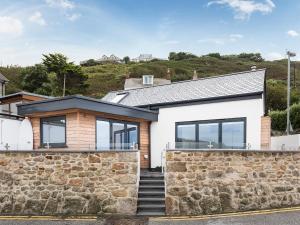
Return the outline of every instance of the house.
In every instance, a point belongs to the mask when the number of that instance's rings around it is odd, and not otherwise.
[[[9,81],[5,76],[0,73],[0,97],[5,95],[5,84]]]
[[[110,92],[101,100],[81,96],[77,95],[31,102],[18,105],[18,113],[23,116],[29,117],[32,123],[34,139],[33,143],[34,149],[45,148],[62,148],[66,150],[124,150],[139,149],[141,158],[141,168],[153,168],[161,166],[162,151],[167,148],[192,149],[256,149],[267,148],[270,143],[270,121],[265,112],[265,69],[248,71],[218,76],[147,87]]]
[[[20,92],[19,92],[7,95],[4,95],[0,97],[0,104],[1,108],[0,112],[6,114],[18,115],[17,114],[17,104],[19,104],[34,101],[42,100],[46,99],[50,99],[51,97],[43,95],[36,94],[23,91],[22,91]]]
[[[150,61],[154,59],[157,59],[153,57],[152,54],[141,54],[137,57],[132,59],[131,61],[136,62],[145,62]]]
[[[101,63],[122,63],[122,59],[121,59],[118,57],[112,54],[112,55],[109,56],[109,57],[105,55],[103,55],[100,59],[96,60]]]

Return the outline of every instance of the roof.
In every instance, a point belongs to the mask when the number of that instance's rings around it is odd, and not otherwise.
[[[41,113],[48,112],[65,110],[70,109],[79,109],[110,114],[117,115],[126,116],[128,117],[142,119],[150,121],[157,121],[158,117],[158,113],[156,112],[144,109],[107,102],[100,100],[83,96],[77,95],[70,96],[62,97],[57,98],[31,102],[17,105],[18,109],[18,114],[23,116],[30,115],[37,113]]]
[[[173,104],[185,102],[186,103],[190,102],[214,99],[223,98],[238,97],[262,94],[264,91],[265,73],[265,69],[259,69],[259,70],[234,73],[218,76],[203,78],[195,80],[176,82],[169,84],[126,90],[110,92],[101,99],[109,102],[114,99],[117,94],[122,93],[129,93],[118,103],[124,105],[141,107]]]
[[[0,82],[5,81],[3,82],[8,82],[9,81],[4,75],[0,73]]]
[[[19,92],[7,95],[0,97],[0,101],[1,101],[11,98],[22,96],[26,95],[27,96],[37,97],[43,99],[49,99],[54,98],[54,97],[43,95],[41,95],[33,93],[22,91],[20,92]]]

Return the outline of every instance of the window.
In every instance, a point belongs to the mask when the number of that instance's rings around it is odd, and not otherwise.
[[[177,138],[178,148],[195,148],[196,136],[196,128],[195,124],[183,124],[177,126]]]
[[[45,147],[49,146],[50,147],[65,147],[66,145],[66,120],[65,116],[59,116],[55,117],[41,118],[41,146]]]
[[[193,148],[198,149],[207,149],[211,148],[215,149],[219,148],[228,149],[242,149],[246,147],[246,118],[234,118],[236,119],[212,120],[206,121],[184,122],[180,122],[176,123],[176,148],[185,148],[189,149]]]
[[[128,93],[120,93],[116,95],[111,101],[111,102],[115,103],[119,103],[122,99],[128,95]]]
[[[153,85],[154,80],[154,76],[152,75],[143,75],[143,85]]]
[[[97,118],[96,134],[96,146],[98,150],[121,149],[135,149],[138,143],[139,139],[138,137],[139,133],[139,127],[137,123],[135,123],[120,121]]]
[[[198,142],[199,148],[219,148],[219,124],[217,123],[205,123],[201,124],[198,124],[198,138],[199,144]]]
[[[237,122],[226,122],[222,123],[222,148],[230,148],[237,149],[244,148],[245,144],[244,137],[244,123],[243,121],[239,121]]]

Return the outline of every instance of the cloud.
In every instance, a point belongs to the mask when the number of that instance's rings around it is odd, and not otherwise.
[[[272,60],[270,61],[277,60],[285,58],[284,57],[281,53],[275,52],[271,52],[267,54],[266,57],[267,60]]]
[[[238,41],[238,40],[243,38],[244,36],[241,34],[231,34],[229,35],[229,39],[231,42],[235,42]]]
[[[267,14],[272,12],[275,7],[275,5],[272,0],[264,0],[263,2],[259,2],[252,0],[214,0],[209,2],[208,2],[207,6],[215,5],[225,5],[231,8],[235,13],[234,18],[237,19],[243,20],[245,19],[249,19],[252,13],[257,12],[259,12],[263,14]]]
[[[45,26],[46,24],[46,22],[42,15],[39,11],[36,11],[33,15],[29,17],[29,21],[33,22],[34,23],[38,24],[42,26]]]
[[[227,43],[233,43],[238,41],[244,37],[242,34],[231,34],[227,36],[222,38],[210,38],[200,39],[196,41],[199,43],[210,43],[218,45],[223,45]]]
[[[175,45],[181,43],[179,41],[175,40],[168,40],[170,41],[165,41],[164,44],[171,45]]]
[[[287,32],[288,36],[292,37],[296,37],[299,36],[299,33],[294,30],[290,30]]]
[[[15,18],[11,17],[5,17],[7,16],[1,17],[0,15],[0,34],[7,34],[13,36],[19,36],[22,34],[23,30],[23,25],[21,21]]]
[[[81,17],[81,14],[78,14],[74,13],[70,15],[67,15],[67,19],[70,21],[72,21],[72,22],[77,20],[77,19]]]
[[[72,9],[76,6],[75,5],[72,1],[66,0],[45,0],[46,3],[51,7],[65,9]]]

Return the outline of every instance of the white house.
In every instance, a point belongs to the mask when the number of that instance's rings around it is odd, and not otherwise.
[[[185,81],[162,85],[153,86],[113,92],[108,93],[102,100],[117,103],[122,105],[131,106],[153,110],[158,112],[158,117],[157,121],[152,121],[150,127],[151,146],[150,144],[151,168],[161,165],[161,153],[166,148],[200,148],[205,149],[209,148],[238,149],[242,148],[247,149],[259,149],[269,147],[270,143],[270,120],[265,115],[265,69],[248,71],[217,76],[194,80]]]

